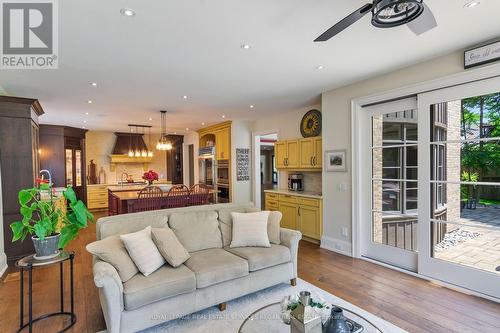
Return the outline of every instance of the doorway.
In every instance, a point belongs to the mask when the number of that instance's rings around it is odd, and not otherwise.
[[[356,135],[356,156],[357,192],[355,197],[359,198],[357,217],[359,232],[359,256],[371,259],[414,272],[426,277],[462,287],[500,300],[500,223],[497,216],[500,211],[500,77],[496,77],[434,90],[399,100],[363,107],[358,114],[357,123],[360,127]]]
[[[254,154],[253,159],[254,181],[254,191],[253,195],[254,199],[254,203],[256,207],[261,207],[261,209],[265,209],[265,198],[264,191],[278,188],[279,174],[276,168],[275,155],[275,144],[278,139],[278,135],[277,131],[268,131],[270,132],[257,133],[253,133],[253,138]]]

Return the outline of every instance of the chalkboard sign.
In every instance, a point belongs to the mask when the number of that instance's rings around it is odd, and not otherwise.
[[[250,154],[250,149],[246,148],[237,148],[236,151],[236,163],[237,181],[249,181],[250,179],[250,159],[249,152]]]

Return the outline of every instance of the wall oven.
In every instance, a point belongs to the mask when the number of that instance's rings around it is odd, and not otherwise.
[[[229,160],[217,160],[217,188],[219,191],[218,195],[219,203],[230,203],[229,186]]]

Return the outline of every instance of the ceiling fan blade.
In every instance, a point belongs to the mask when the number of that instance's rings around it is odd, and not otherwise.
[[[363,6],[343,19],[333,26],[326,31],[314,40],[314,42],[322,42],[328,40],[342,31],[360,19],[365,15],[370,12],[373,6],[374,5],[370,3]]]
[[[424,10],[420,16],[416,19],[408,23],[407,25],[410,30],[417,35],[420,35],[436,27],[437,27],[437,22],[434,15],[429,7],[424,3]]]

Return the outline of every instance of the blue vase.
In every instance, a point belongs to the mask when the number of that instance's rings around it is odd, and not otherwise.
[[[332,307],[330,316],[323,326],[323,333],[351,333],[350,329],[343,315],[343,310],[338,307]]]

